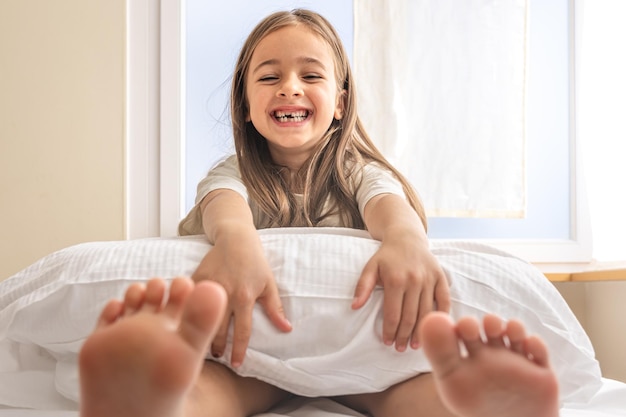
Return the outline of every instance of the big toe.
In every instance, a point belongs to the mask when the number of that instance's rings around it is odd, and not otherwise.
[[[440,376],[444,376],[456,368],[461,359],[461,354],[459,348],[459,344],[455,329],[455,325],[447,314],[438,312],[431,313],[422,321],[420,329],[420,337],[423,344],[424,351],[431,364],[434,373]]]
[[[179,332],[183,339],[187,341],[195,350],[203,352],[207,350],[210,343],[213,339],[223,319],[226,310],[227,300],[227,296],[225,290],[218,284],[211,282],[204,281],[196,284],[186,303],[179,328]]]

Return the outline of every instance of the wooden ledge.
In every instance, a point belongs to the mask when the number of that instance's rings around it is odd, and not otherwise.
[[[544,273],[549,280],[553,282],[578,282],[601,281],[613,281],[626,280],[626,268],[621,269],[613,269],[566,273]]]
[[[609,263],[594,262],[587,264],[557,265],[548,266],[544,265],[536,265],[551,282],[582,282],[605,281],[626,281],[626,262],[617,262]]]

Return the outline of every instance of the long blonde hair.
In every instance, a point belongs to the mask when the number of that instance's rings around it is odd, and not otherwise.
[[[239,55],[233,77],[231,95],[231,114],[235,147],[241,176],[251,198],[272,222],[261,227],[316,226],[322,219],[337,213],[347,227],[365,229],[354,194],[354,177],[365,163],[376,162],[393,173],[402,184],[407,200],[415,210],[426,228],[426,218],[422,204],[413,188],[400,172],[387,161],[370,139],[357,115],[356,91],[347,55],[336,31],[328,21],[317,13],[303,9],[275,13],[262,20],[253,30],[245,42]],[[309,159],[301,167],[294,180],[286,172],[286,168],[275,164],[271,158],[267,142],[247,119],[249,111],[246,89],[246,80],[253,52],[261,40],[270,33],[290,25],[303,25],[318,35],[329,44],[333,53],[339,95],[343,89],[343,116],[340,121],[335,119]],[[294,189],[303,193],[303,209],[298,209]]]

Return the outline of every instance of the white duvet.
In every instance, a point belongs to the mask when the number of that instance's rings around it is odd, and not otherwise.
[[[319,397],[359,392],[375,392],[429,369],[421,350],[399,353],[381,343],[381,321],[382,289],[377,289],[363,310],[354,311],[350,308],[356,282],[363,266],[379,245],[365,233],[341,228],[288,228],[259,231],[267,257],[273,269],[287,316],[295,329],[290,333],[280,333],[269,323],[261,309],[255,310],[253,331],[247,356],[239,373],[259,378],[303,396]],[[202,236],[181,238],[160,238],[113,242],[97,242],[78,245],[53,253],[0,284],[0,417],[4,416],[1,405],[15,409],[74,410],[78,399],[76,356],[84,339],[91,331],[102,307],[108,299],[121,296],[130,283],[147,280],[155,275],[166,279],[191,274],[210,246]],[[473,243],[436,243],[432,248],[450,280],[453,317],[469,315],[480,317],[487,312],[522,320],[531,332],[540,335],[549,345],[553,365],[559,377],[563,407],[586,404],[597,392],[603,383],[590,341],[560,295],[538,270],[525,262],[489,247]],[[316,400],[290,410],[292,416],[303,415],[302,410],[320,402]],[[340,410],[334,416],[359,415]]]

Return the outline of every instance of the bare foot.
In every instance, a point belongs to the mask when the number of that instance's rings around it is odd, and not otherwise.
[[[200,372],[209,344],[222,320],[227,301],[225,291],[216,284],[208,282],[194,284],[190,279],[178,278],[171,283],[169,294],[165,302],[167,286],[163,280],[153,279],[145,286],[135,284],[127,290],[124,301],[111,300],[103,310],[95,330],[83,345],[79,358],[81,390],[80,417],[173,417],[182,415],[186,396]]]
[[[523,324],[512,320],[505,326],[500,318],[492,315],[486,316],[483,323],[485,339],[481,338],[479,321],[471,318],[463,318],[455,325],[447,315],[442,313],[432,313],[423,320],[420,331],[426,355],[431,363],[438,392],[447,408],[459,417],[555,417],[559,416],[558,382],[549,364],[547,348],[539,338],[526,336]],[[459,346],[461,342],[465,347],[468,355],[462,355]]]

